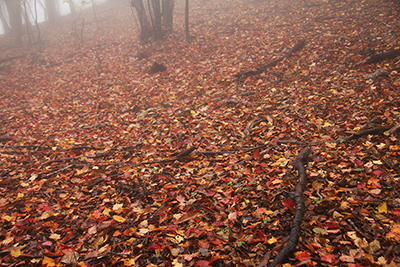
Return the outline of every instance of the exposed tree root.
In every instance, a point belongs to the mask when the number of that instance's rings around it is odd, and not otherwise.
[[[247,77],[265,72],[268,68],[276,66],[279,62],[283,60],[284,58],[289,57],[294,53],[300,50],[304,47],[305,43],[305,40],[303,39],[291,48],[285,55],[266,64],[260,67],[255,70],[253,70],[245,72],[240,72],[234,75],[234,76],[240,80],[245,80]]]
[[[288,257],[294,250],[298,242],[299,238],[300,230],[303,217],[305,210],[305,206],[303,194],[307,183],[307,179],[306,170],[304,166],[307,162],[308,157],[312,151],[311,147],[307,147],[302,150],[298,155],[294,161],[293,165],[298,171],[300,180],[296,186],[295,191],[292,198],[295,204],[295,213],[292,227],[289,240],[283,249],[279,253],[275,258],[269,267],[274,267],[284,262]],[[263,260],[263,263],[259,266],[266,266]]]
[[[376,128],[368,129],[361,131],[357,133],[352,134],[352,135],[342,139],[338,139],[337,142],[349,141],[351,140],[360,138],[362,136],[373,134],[377,134],[385,131],[390,130],[390,127],[378,127]]]
[[[385,53],[378,54],[370,57],[364,64],[369,64],[378,63],[384,60],[394,58],[400,55],[400,49],[398,49]]]
[[[182,152],[171,158],[157,161],[150,161],[139,163],[132,166],[135,167],[142,165],[152,164],[161,163],[172,162],[177,160],[179,161],[183,158],[188,156],[191,153],[197,149],[197,147],[190,147],[190,148]]]

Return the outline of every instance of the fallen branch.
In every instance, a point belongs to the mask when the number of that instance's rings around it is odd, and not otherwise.
[[[2,59],[0,59],[0,63],[4,63],[15,59],[26,57],[26,56],[31,54],[32,53],[28,53],[21,55],[17,56],[9,57]]]
[[[9,141],[17,138],[15,137],[10,137],[4,136],[6,137],[0,137],[0,142],[4,142]]]
[[[400,56],[400,49],[398,49],[385,53],[378,54],[370,57],[364,64],[369,64],[378,63],[384,60],[389,59],[396,58],[394,57]]]
[[[389,133],[391,133],[392,134],[397,132],[400,131],[400,124],[395,125],[397,126],[392,127],[389,131]]]
[[[305,206],[303,194],[307,183],[307,179],[306,170],[304,166],[307,162],[308,157],[312,151],[312,148],[307,147],[300,152],[294,161],[293,165],[298,171],[299,176],[300,180],[296,186],[294,194],[292,198],[295,204],[295,213],[292,227],[289,239],[285,246],[279,253],[275,258],[269,267],[274,267],[284,262],[288,257],[295,249],[299,239],[300,230],[305,210]],[[261,267],[266,265],[260,265]]]
[[[261,118],[254,119],[250,121],[247,125],[245,131],[244,129],[244,134],[247,136],[251,135],[250,134],[251,129],[256,126],[262,122],[264,122],[268,121],[268,119],[262,116],[259,117]]]
[[[279,62],[283,60],[284,58],[289,57],[294,53],[300,50],[304,47],[305,43],[305,40],[303,39],[291,48],[285,55],[266,64],[260,67],[255,70],[244,72],[240,72],[234,75],[237,79],[243,80],[250,76],[262,73],[268,68],[276,66]]]
[[[357,133],[355,133],[345,138],[336,140],[336,142],[350,141],[351,140],[360,138],[361,136],[378,134],[385,131],[390,130],[390,127],[376,127],[378,128],[374,128],[361,131]]]
[[[195,150],[198,148],[196,147],[190,147],[190,148],[182,152],[171,158],[162,160],[154,161],[150,161],[139,163],[132,166],[135,167],[143,165],[154,164],[161,163],[172,162],[178,160],[178,161],[182,159],[182,158],[187,156]]]
[[[376,108],[382,105],[389,105],[400,104],[400,101],[391,101],[387,102],[382,102],[373,106],[372,107],[372,108]]]

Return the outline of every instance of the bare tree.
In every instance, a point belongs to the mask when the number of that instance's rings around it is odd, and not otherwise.
[[[162,38],[166,31],[172,31],[173,17],[174,0],[147,0],[147,4],[144,0],[131,0],[131,5],[136,11],[137,16],[137,20],[140,30],[140,36],[139,36],[141,43],[146,43],[150,41],[156,41]]]
[[[189,42],[190,42],[190,38],[189,23],[189,0],[185,0],[185,31],[186,41]]]
[[[173,28],[173,14],[174,4],[174,0],[162,0],[162,8],[163,22],[163,26],[167,31],[172,32]]]
[[[4,7],[0,1],[0,21],[1,21],[4,32],[6,34],[10,33],[11,29],[6,18],[4,11]]]
[[[69,3],[70,12],[72,16],[75,16],[77,12],[76,11],[75,5],[73,0],[67,0],[68,5]]]
[[[57,2],[56,0],[45,0],[46,12],[48,21],[51,23],[55,22],[57,18],[59,15],[58,11]]]
[[[6,5],[10,20],[10,24],[11,32],[14,36],[14,42],[17,46],[18,45],[22,44],[23,31],[22,24],[22,12],[21,1],[19,0],[5,0]]]

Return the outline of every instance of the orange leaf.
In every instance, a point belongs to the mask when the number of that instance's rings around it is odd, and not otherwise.
[[[42,262],[42,267],[49,267],[56,266],[55,261],[51,258],[45,257]]]
[[[117,215],[114,215],[113,218],[115,221],[122,223],[126,221],[126,219],[121,216]]]
[[[312,259],[311,258],[310,254],[307,252],[299,251],[295,253],[295,258],[300,261],[304,261]]]

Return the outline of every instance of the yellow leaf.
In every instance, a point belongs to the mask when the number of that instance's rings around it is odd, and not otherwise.
[[[134,266],[135,264],[135,260],[131,258],[132,259],[124,259],[124,266]]]
[[[118,215],[114,215],[113,218],[115,221],[122,223],[126,221],[126,219]]]
[[[387,213],[387,204],[385,202],[381,203],[378,207],[378,212],[381,213]]]
[[[7,215],[5,215],[1,217],[2,219],[8,221],[9,222],[13,220],[14,218],[14,217]]]
[[[17,256],[21,255],[21,250],[19,249],[12,249],[11,251],[11,255],[14,257],[19,257]]]
[[[273,244],[277,242],[277,239],[275,237],[271,237],[267,242],[270,244]]]
[[[112,210],[108,208],[105,208],[102,213],[104,214],[102,215],[106,215],[109,216],[109,212]]]

